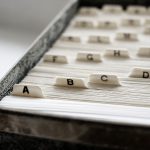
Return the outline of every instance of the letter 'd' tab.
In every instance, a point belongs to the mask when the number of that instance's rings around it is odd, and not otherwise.
[[[149,78],[150,78],[150,69],[140,68],[134,68],[129,76],[129,77],[136,78],[146,78],[144,79]]]
[[[16,83],[13,87],[12,95],[19,96],[32,97],[39,98],[43,98],[44,97],[41,89],[39,86],[29,85],[17,84]]]

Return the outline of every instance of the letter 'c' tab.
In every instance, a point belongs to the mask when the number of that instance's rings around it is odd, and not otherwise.
[[[97,84],[101,84],[114,85],[120,85],[118,77],[115,75],[100,74],[91,74],[89,78],[89,82]]]

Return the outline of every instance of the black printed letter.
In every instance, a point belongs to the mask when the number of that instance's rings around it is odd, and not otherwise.
[[[88,54],[87,57],[88,60],[93,60],[93,55],[92,54]]]
[[[29,94],[29,91],[27,86],[24,86],[23,91],[23,93],[25,93]]]
[[[57,56],[53,56],[52,58],[54,59],[51,61],[55,62],[56,60]]]
[[[72,79],[67,79],[67,84],[69,85],[73,85],[74,84]]]
[[[102,75],[101,78],[102,81],[108,81],[108,77],[106,75]]]
[[[114,50],[114,56],[120,56],[120,51],[118,50],[119,51]]]
[[[147,72],[143,72],[143,78],[149,78],[149,73]]]

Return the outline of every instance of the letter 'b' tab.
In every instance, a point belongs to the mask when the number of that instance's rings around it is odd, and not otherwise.
[[[44,97],[41,89],[39,86],[29,85],[17,84],[16,83],[13,87],[12,95],[19,96],[33,97],[38,98],[43,98]]]
[[[87,88],[87,87],[84,80],[80,78],[66,77],[56,77],[55,84],[57,86],[71,87],[82,88]]]

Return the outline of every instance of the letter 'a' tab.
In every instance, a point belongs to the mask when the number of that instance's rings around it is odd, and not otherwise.
[[[12,95],[19,96],[32,97],[39,98],[43,98],[44,97],[41,89],[39,86],[29,85],[17,84],[16,83],[13,87]]]
[[[68,63],[67,58],[66,56],[62,55],[57,55],[45,54],[44,57],[44,62],[48,62],[59,63]]]
[[[120,85],[118,77],[115,75],[100,74],[91,74],[89,78],[89,82],[97,84],[101,84],[114,85]]]
[[[82,88],[87,88],[87,87],[84,80],[80,78],[66,77],[56,77],[55,84],[57,86],[71,87]]]
[[[129,77],[136,78],[150,78],[150,69],[140,68],[134,68],[129,76]]]

